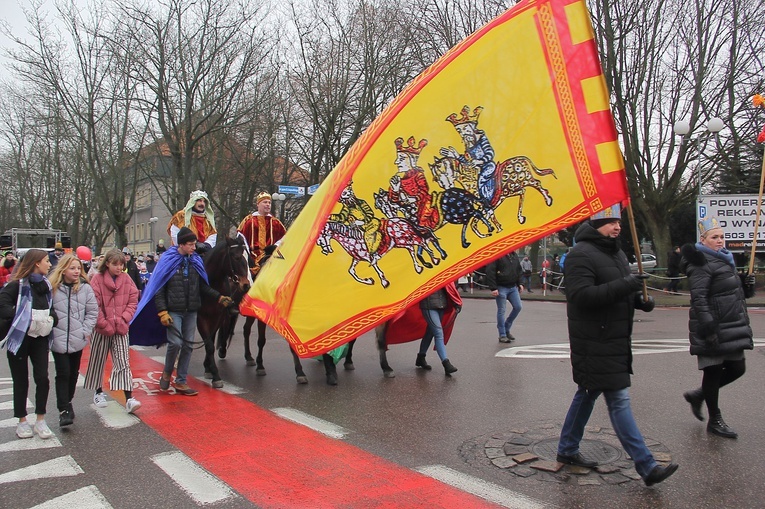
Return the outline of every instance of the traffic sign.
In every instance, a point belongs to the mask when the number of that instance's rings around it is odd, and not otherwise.
[[[305,196],[305,187],[301,186],[297,186],[279,185],[278,190],[279,193],[287,194],[299,196]]]
[[[308,187],[308,194],[311,195],[315,194],[319,187],[319,184],[315,184]]]

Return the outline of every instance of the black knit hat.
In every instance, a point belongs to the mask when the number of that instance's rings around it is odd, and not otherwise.
[[[197,240],[197,236],[187,227],[182,227],[178,232],[177,237],[177,241],[178,245],[184,244],[190,242]]]

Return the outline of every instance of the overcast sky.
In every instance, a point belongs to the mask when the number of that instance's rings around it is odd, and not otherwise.
[[[24,8],[30,9],[32,5],[32,0],[0,0],[0,20],[8,23],[14,35],[25,38],[27,33],[27,27],[26,18],[23,12]],[[52,15],[55,11],[55,0],[36,0],[35,3],[41,3],[41,7],[44,12],[46,11]],[[0,47],[4,50],[11,46],[10,40],[0,33]],[[0,54],[0,69],[4,74],[7,61],[4,55]],[[74,0],[76,5],[84,7],[87,5],[87,0]],[[63,0],[67,3],[72,0]]]

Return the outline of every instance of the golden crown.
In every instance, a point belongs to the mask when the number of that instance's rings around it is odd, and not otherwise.
[[[418,144],[415,147],[416,140],[412,135],[407,141],[405,146],[404,139],[400,137],[395,140],[395,143],[397,152],[404,152],[412,154],[419,156],[422,150],[429,142],[425,139],[420,140]]]
[[[262,201],[266,199],[270,200],[272,199],[271,194],[268,193],[264,191],[264,192],[259,193],[256,198],[256,204],[258,204]]]
[[[484,107],[479,106],[474,109],[471,116],[469,108],[466,104],[460,112],[459,117],[457,113],[453,113],[446,118],[446,122],[447,121],[451,122],[454,126],[469,123],[476,125],[478,123],[478,119]]]

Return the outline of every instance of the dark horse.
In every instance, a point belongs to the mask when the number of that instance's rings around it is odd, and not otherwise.
[[[256,375],[261,376],[267,375],[263,362],[263,350],[266,343],[266,323],[251,316],[246,316],[243,328],[245,361],[248,366],[256,366]],[[220,328],[217,341],[218,358],[225,359],[227,355],[227,350],[231,342],[238,315],[233,315],[226,324],[226,328]],[[337,385],[336,369],[332,357],[326,354],[322,356],[325,367],[328,385]],[[301,362],[294,350],[290,347],[292,354],[297,383],[302,384],[308,384],[308,379],[303,370]],[[258,350],[257,357],[253,359],[250,346],[250,337],[253,325],[257,319],[258,338],[257,342]],[[264,265],[275,248],[269,246],[264,251],[267,257],[261,260],[260,265]],[[234,301],[239,302],[241,297]]]
[[[223,295],[229,296],[235,304],[227,309],[221,307],[219,303],[207,297],[203,297],[202,304],[197,316],[197,327],[205,345],[205,378],[212,378],[212,388],[222,388],[223,384],[214,359],[214,340],[217,332],[227,335],[235,323],[239,303],[250,287],[248,275],[249,271],[244,242],[240,237],[234,239],[226,237],[217,243],[216,247],[204,254],[204,263],[210,286]]]

